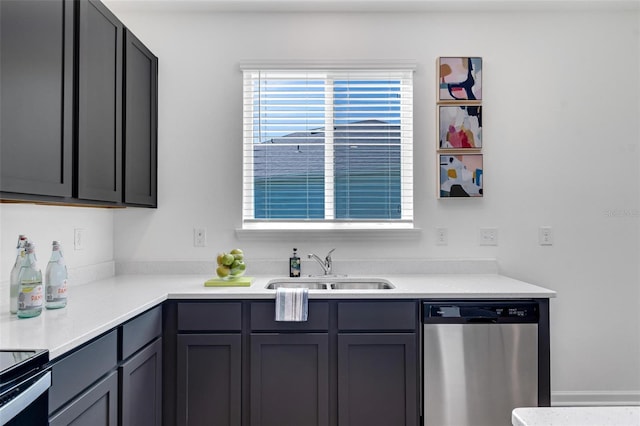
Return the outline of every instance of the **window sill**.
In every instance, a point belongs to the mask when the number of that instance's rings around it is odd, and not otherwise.
[[[303,237],[306,239],[329,239],[333,240],[354,238],[363,239],[405,240],[416,239],[420,237],[422,230],[419,228],[398,228],[394,229],[390,228],[379,229],[369,228],[367,229],[363,228],[319,229],[252,229],[240,228],[235,230],[236,235],[240,240],[263,239],[269,239],[298,238]]]

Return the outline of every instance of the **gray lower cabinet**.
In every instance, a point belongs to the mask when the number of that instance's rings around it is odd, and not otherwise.
[[[65,426],[69,425],[78,426],[114,426],[118,425],[117,409],[118,389],[118,379],[117,372],[114,371],[106,377],[90,388],[55,415],[49,419],[49,426]]]
[[[70,425],[116,425],[118,421],[117,417],[118,403],[118,378],[116,369],[117,363],[117,331],[113,330],[58,361],[54,362],[51,368],[52,374],[52,385],[49,391],[49,406],[50,424],[55,426]]]
[[[167,357],[165,375],[175,371],[175,381],[168,382],[165,388],[166,402],[175,405],[175,410],[166,406],[165,424],[175,424],[171,419],[175,415],[177,425],[260,426],[418,426],[420,421],[419,404],[418,320],[419,314],[417,301],[339,301],[309,300],[309,320],[304,322],[278,322],[274,320],[275,305],[273,300],[213,302],[195,301],[168,302],[164,338],[176,343],[168,345],[169,351],[175,346],[175,354]]]
[[[162,426],[162,361],[163,357],[162,332],[162,305],[147,311],[59,359],[53,361],[51,368],[52,376],[52,385],[49,391],[49,423],[54,426],[75,425],[98,426],[102,425],[143,426]]]
[[[420,421],[419,398],[419,360],[418,333],[419,307],[416,301],[392,300],[394,301],[350,301],[338,302],[337,311],[338,341],[338,426],[418,426]]]
[[[327,333],[309,334],[301,333],[283,334],[251,334],[250,341],[251,350],[250,361],[250,426],[329,426],[329,339]]]
[[[183,302],[168,305],[167,316],[172,317],[175,312],[175,329],[177,333],[175,340],[175,354],[173,360],[175,367],[169,367],[168,371],[175,370],[175,383],[168,381],[168,385],[176,389],[164,389],[168,399],[175,402],[175,410],[166,406],[165,424],[176,424],[182,426],[215,425],[224,426],[240,426],[242,414],[242,303],[237,301],[228,302]],[[175,421],[170,419],[175,411]],[[165,326],[173,321],[167,320]]]
[[[418,382],[417,344],[416,333],[372,333],[370,334],[338,334],[338,425],[343,426],[362,426],[419,425],[418,408]]]
[[[162,338],[159,338],[152,343],[148,345],[119,366],[121,414],[120,426],[162,426]]]
[[[119,425],[124,426],[162,426],[162,385],[163,351],[162,326],[162,306],[157,306],[122,324],[119,328],[120,333],[119,338],[119,402],[120,408]]]
[[[240,334],[182,334],[177,336],[177,424],[181,426],[213,425],[220,426],[240,426],[241,418],[241,338]]]

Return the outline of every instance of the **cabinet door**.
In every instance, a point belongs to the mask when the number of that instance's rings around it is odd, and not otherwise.
[[[417,426],[419,421],[418,394],[419,372],[417,360],[417,347],[416,334],[386,333],[382,334],[338,334],[338,425],[343,426]]]
[[[100,2],[92,0],[78,2],[80,13],[78,33],[79,42],[78,65],[78,199],[118,202],[122,200],[122,65],[123,27],[120,21]]]
[[[124,111],[124,199],[125,203],[155,207],[157,203],[157,85],[158,59],[130,31],[125,29],[125,65],[124,84],[125,90]]]
[[[160,338],[150,344],[120,366],[121,385],[120,392],[121,416],[120,426],[162,426],[162,339]]]
[[[114,371],[104,379],[99,382],[84,393],[55,415],[49,419],[49,426],[65,426],[69,425],[78,426],[115,426],[118,424],[117,413],[117,407],[118,379],[117,372]]]
[[[184,426],[208,425],[225,426],[240,426],[241,422],[241,334],[179,334],[177,338],[177,425]]]
[[[250,425],[255,426],[327,426],[329,422],[329,400],[328,383],[329,371],[328,334],[251,334],[250,339]]]
[[[21,199],[6,192],[15,193],[70,197],[72,193],[72,172],[73,38],[73,2],[69,0],[24,1],[20,0],[1,0],[0,5],[0,120],[0,190],[3,198]]]

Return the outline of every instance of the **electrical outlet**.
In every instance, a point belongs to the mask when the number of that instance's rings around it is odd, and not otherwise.
[[[448,232],[447,228],[436,228],[436,245],[441,245],[443,246],[448,244]]]
[[[546,246],[554,245],[553,244],[553,236],[552,227],[550,226],[540,226],[538,232],[538,239],[539,245]]]
[[[85,229],[78,228],[74,228],[74,250],[78,251],[80,250],[84,250],[86,240]]]
[[[480,228],[480,245],[489,246],[498,246],[498,228]]]
[[[206,245],[206,228],[194,228],[194,247],[205,247]]]

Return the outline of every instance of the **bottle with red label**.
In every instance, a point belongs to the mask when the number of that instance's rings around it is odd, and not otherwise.
[[[41,314],[43,306],[43,295],[42,274],[40,270],[37,266],[37,259],[35,253],[35,246],[32,242],[28,241],[25,246],[26,255],[19,273],[19,279],[20,285],[18,299],[18,309],[17,316],[20,318],[28,318],[37,316]]]
[[[56,309],[65,307],[67,303],[67,289],[68,273],[60,243],[57,241],[53,241],[52,246],[52,251],[51,256],[46,268],[45,275],[45,297],[46,295],[45,306],[48,309]]]

